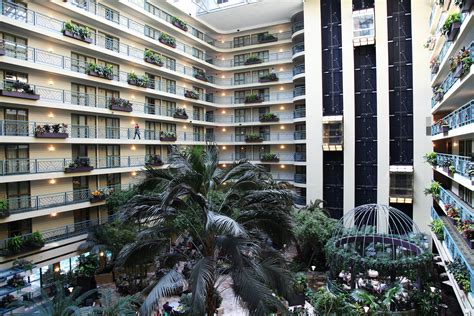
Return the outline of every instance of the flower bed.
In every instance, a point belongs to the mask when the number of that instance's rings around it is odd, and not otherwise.
[[[67,129],[67,125],[65,124],[46,124],[44,125],[37,125],[35,129],[35,137],[40,138],[56,138],[63,139],[68,137]]]
[[[127,112],[132,112],[133,110],[132,103],[128,100],[120,98],[115,98],[113,97],[110,99],[109,108],[112,110]]]
[[[69,37],[88,43],[92,43],[91,32],[87,27],[77,25],[71,22],[65,22],[63,29],[63,35]]]
[[[144,55],[144,61],[158,66],[161,67],[163,66],[163,63],[160,56],[149,49],[146,49]]]
[[[159,42],[168,46],[173,47],[171,48],[176,48],[176,39],[173,37],[165,33],[161,33],[161,34],[159,38]]]
[[[110,80],[114,79],[113,78],[113,67],[109,65],[110,66],[96,64],[94,63],[89,63],[87,67],[86,72],[87,74],[92,76]]]
[[[35,100],[39,100],[40,99],[40,95],[36,94],[35,93],[34,89],[27,83],[23,82],[17,80],[13,83],[11,89],[10,87],[6,87],[2,90],[0,90],[0,96],[4,96],[16,98]]]

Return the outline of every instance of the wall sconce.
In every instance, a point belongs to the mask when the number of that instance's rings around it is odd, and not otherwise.
[[[131,151],[132,149],[133,151],[137,149],[136,148],[135,145],[132,145],[131,147]]]
[[[224,110],[223,109],[221,113],[223,114],[226,114],[226,111]]]
[[[48,115],[49,118],[54,118],[54,115],[51,111]]]
[[[225,78],[225,75],[222,75],[221,78]]]
[[[279,70],[280,71],[284,71],[284,68],[281,67]]]
[[[226,128],[222,128],[222,131],[225,132],[226,132]]]
[[[131,95],[131,99],[135,99],[135,95]]]
[[[102,257],[106,254],[102,251],[100,251],[99,254],[100,257]]]
[[[283,49],[280,49],[279,52],[283,52]]]
[[[49,182],[49,184],[56,184],[56,179],[50,179]]]
[[[133,119],[130,123],[131,125],[135,125],[136,123]]]
[[[50,51],[50,53],[54,52],[54,50],[51,46],[48,50],[49,53]]]
[[[285,167],[285,165],[281,165],[280,168],[284,169]]]
[[[54,83],[54,82],[51,78],[48,82],[49,85],[53,85]]]
[[[225,164],[223,164],[222,167],[225,168],[228,166]]]
[[[284,90],[284,87],[280,87],[279,90],[282,91]]]
[[[224,56],[223,58],[222,56],[221,60],[225,60]]]
[[[184,124],[183,129],[187,129],[187,126],[185,125]]]
[[[52,145],[51,144],[48,148],[48,151],[55,151],[55,147]]]
[[[283,126],[280,126],[280,129],[283,130],[285,129],[285,126],[281,125]]]
[[[136,170],[135,172],[134,170],[131,174],[132,176],[136,176],[137,174]]]
[[[53,217],[56,217],[57,215],[57,213],[55,212],[50,214],[52,218]]]
[[[221,95],[221,96],[225,96],[226,95],[224,91]]]
[[[280,110],[285,110],[285,108],[286,107],[282,106],[281,105]]]
[[[61,267],[57,266],[54,268],[54,272],[58,273],[59,271],[60,273],[60,268]]]
[[[183,108],[186,109],[187,107],[187,105],[183,105]]]
[[[285,145],[281,145],[280,148],[281,149],[285,149]]]
[[[282,33],[283,31],[284,30],[279,30],[279,33]]]
[[[222,146],[222,149],[225,150],[226,150],[226,146]]]

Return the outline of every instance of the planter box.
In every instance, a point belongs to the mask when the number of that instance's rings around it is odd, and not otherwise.
[[[0,90],[0,96],[3,96],[17,98],[33,100],[38,100],[40,99],[40,95],[36,94],[30,94],[22,92],[14,91],[12,91]]]
[[[160,141],[164,141],[171,142],[175,141],[178,139],[175,137],[160,137]]]
[[[439,64],[435,64],[431,69],[431,74],[434,74],[438,73],[439,69],[440,64],[439,66]]]
[[[159,42],[170,47],[175,48],[176,48],[176,44],[170,44],[164,41],[163,41],[160,37]]]
[[[165,164],[162,162],[146,162],[145,165],[148,166],[153,166],[157,167],[162,166]]]
[[[262,60],[254,60],[250,61],[246,61],[245,60],[244,65],[249,65],[258,64],[262,63]]]
[[[163,65],[163,62],[161,62],[157,63],[150,59],[151,58],[145,57],[144,60],[145,62],[156,65],[160,67],[164,66]]]
[[[459,22],[454,22],[451,26],[451,27],[450,31],[446,34],[448,42],[449,41],[454,41],[454,40],[459,32],[461,25],[461,23]]]
[[[294,294],[292,297],[288,298],[288,302],[289,306],[295,306],[300,305],[304,306],[305,302],[305,295],[303,294]]]
[[[276,117],[271,119],[266,118],[264,119],[265,118],[260,118],[259,121],[262,122],[277,122],[280,120],[278,119],[280,118]]]
[[[6,53],[5,49],[4,48],[0,48],[0,56],[4,56]]]
[[[63,33],[63,35],[68,37],[73,38],[77,40],[79,40],[90,44],[91,42],[92,44],[92,39],[90,38],[84,38],[78,35],[74,34],[73,33],[66,30],[64,30]]]
[[[178,23],[174,21],[172,21],[172,24],[176,27],[186,32],[188,31],[188,27],[186,26],[183,27]]]
[[[82,167],[72,168],[68,168],[70,167],[65,168],[65,173],[73,173],[84,172],[88,172],[94,169],[94,167],[90,166],[80,166]]]
[[[279,158],[269,159],[265,159],[261,158],[260,161],[265,162],[279,162]]]
[[[469,12],[472,6],[472,4],[473,0],[464,0],[461,7],[461,11],[464,12]]]
[[[259,79],[259,83],[275,82],[278,81],[278,78],[277,78],[273,80],[271,79]]]
[[[201,80],[207,82],[208,82],[208,79],[204,76],[197,74],[193,76],[195,77],[195,78],[199,80]]]
[[[111,105],[110,108],[110,110],[119,111],[128,112],[132,112],[133,108],[131,106],[129,107],[124,107],[117,105]]]
[[[247,100],[247,99],[243,102],[246,104],[257,103],[261,103],[264,101],[262,100],[264,99],[260,98],[256,100]]]
[[[105,79],[110,80],[114,79],[112,74],[108,76],[102,76],[98,74],[98,73],[94,71],[90,71],[89,73],[88,71],[88,75],[96,77]]]
[[[273,38],[264,39],[260,39],[259,38],[258,43],[262,44],[265,43],[275,42],[279,39],[275,37]]]
[[[40,138],[56,138],[63,139],[68,137],[68,133],[46,133],[38,134],[40,133],[35,133],[35,137]]]
[[[1,211],[0,212],[0,219],[6,218],[10,216],[10,214],[9,210],[3,210]]]
[[[97,274],[94,276],[95,280],[98,285],[104,284],[113,283],[113,273],[111,272],[109,273],[105,273]]]
[[[173,118],[182,119],[188,119],[188,115],[185,115],[173,114]]]
[[[449,130],[449,125],[442,125],[442,131],[443,133],[447,133]]]
[[[97,197],[92,197],[89,199],[90,203],[94,203],[103,201],[107,198],[106,197],[105,195]]]
[[[197,100],[199,99],[199,96],[196,96],[191,93],[188,91],[186,91],[184,95],[185,97]]]
[[[262,138],[258,139],[247,139],[246,137],[245,142],[255,143],[258,142],[263,142],[263,139]]]
[[[463,74],[463,70],[464,66],[463,62],[461,61],[457,66],[453,73],[453,77],[457,79],[461,78]]]

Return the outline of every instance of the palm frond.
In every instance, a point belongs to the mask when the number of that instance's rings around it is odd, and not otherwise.
[[[211,286],[214,290],[215,282],[215,276],[214,272],[215,266],[215,262],[214,258],[210,257],[205,257],[197,261],[193,268],[191,272],[190,281],[190,288],[192,291],[191,309],[194,315],[205,315],[205,309],[206,297],[214,295],[212,293],[208,293],[208,290]]]
[[[127,245],[121,250],[116,259],[116,265],[120,267],[121,266],[126,266],[135,265],[139,263],[144,263],[150,261],[165,248],[166,250],[169,246],[169,239],[145,239],[143,240],[138,240],[132,243]]]
[[[247,235],[246,231],[238,222],[231,218],[227,216],[210,211],[208,211],[207,218],[206,229],[213,230],[225,235],[238,236],[245,236]]]

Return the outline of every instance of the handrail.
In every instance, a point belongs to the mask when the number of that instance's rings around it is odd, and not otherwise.
[[[437,166],[441,166],[445,165],[446,162],[450,162],[451,165],[455,167],[456,173],[458,173],[463,176],[469,178],[468,168],[472,162],[471,157],[467,157],[463,156],[449,154],[437,153]]]
[[[295,33],[299,31],[304,29],[304,21],[297,21],[292,24],[292,33]]]
[[[442,118],[439,122],[443,122],[447,124],[450,130],[451,130],[474,123],[474,100],[471,100],[459,108]],[[432,136],[439,134],[444,132],[442,128],[442,124],[435,122],[432,126]]]
[[[474,221],[474,212],[467,207],[461,202],[460,203],[460,199],[447,190],[441,187],[440,188],[440,199],[446,207],[446,205],[453,207],[459,212],[462,221],[463,220],[469,219],[471,222]]]
[[[298,53],[303,52],[305,48],[304,46],[304,42],[300,42],[302,43],[299,43],[293,46],[292,50],[293,54],[294,55]]]
[[[305,95],[305,86],[295,86],[293,92],[293,97],[296,97]]]
[[[295,76],[299,74],[305,73],[305,64],[301,64],[296,66],[293,68],[293,76]]]

